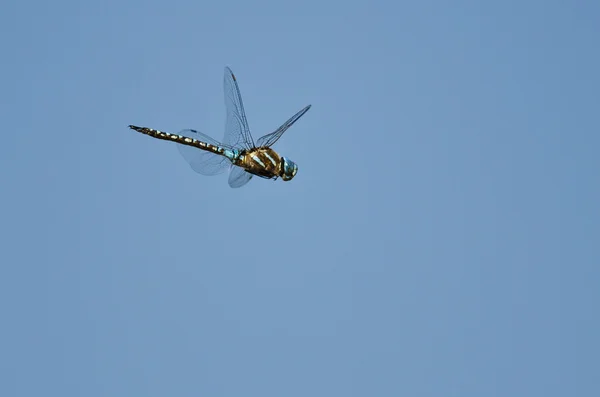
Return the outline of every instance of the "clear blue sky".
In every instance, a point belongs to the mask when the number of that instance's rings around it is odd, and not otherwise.
[[[217,2],[187,1],[21,2],[10,0],[1,6],[0,113],[2,117],[0,231],[0,395],[5,397],[270,396],[473,396],[599,396],[600,213],[599,208],[600,4],[592,1],[389,1]],[[173,145],[128,130],[129,123],[175,132],[192,127],[220,139],[224,129],[222,77],[225,64],[237,74],[254,137],[270,132],[308,103],[314,106],[274,147],[300,165],[293,182],[254,180],[241,189],[230,189],[226,176],[204,177],[193,172]]]

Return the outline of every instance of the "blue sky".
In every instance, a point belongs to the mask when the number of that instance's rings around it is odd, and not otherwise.
[[[25,396],[594,396],[600,393],[598,377],[599,228],[598,138],[600,6],[592,1],[416,2],[234,2],[15,2],[4,3],[0,15],[3,54],[0,97],[3,123],[0,276],[0,396]],[[204,177],[193,172],[170,143],[140,135],[126,128],[130,123],[174,132],[193,127],[220,140],[224,130],[223,67],[229,64],[238,78],[250,126],[256,138],[273,130],[308,103],[313,106],[274,147],[300,165],[293,182],[254,180],[241,189],[229,189],[226,176]]]

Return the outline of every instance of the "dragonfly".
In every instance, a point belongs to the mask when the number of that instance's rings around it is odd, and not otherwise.
[[[154,138],[175,142],[181,155],[196,173],[208,176],[217,175],[229,170],[229,176],[228,183],[231,188],[238,188],[244,186],[255,176],[263,178],[277,180],[280,176],[283,181],[290,181],[297,173],[298,165],[288,158],[280,155],[271,148],[288,129],[310,109],[311,105],[304,107],[274,131],[259,138],[255,143],[251,134],[237,80],[234,74],[229,67],[225,67],[224,80],[224,91],[226,111],[226,121],[224,137],[222,143],[205,134],[193,129],[185,129],[176,134],[133,125],[128,125],[131,129]]]

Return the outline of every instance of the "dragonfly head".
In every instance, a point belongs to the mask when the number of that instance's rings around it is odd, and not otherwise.
[[[292,179],[296,174],[298,169],[297,165],[292,161],[288,159],[285,157],[281,157],[282,166],[281,169],[281,173],[280,175],[284,181],[288,181]]]

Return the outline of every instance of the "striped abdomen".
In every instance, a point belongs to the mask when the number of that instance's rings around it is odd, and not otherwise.
[[[140,133],[148,135],[155,138],[175,142],[181,144],[195,147],[204,150],[229,157],[227,152],[226,154],[226,149],[191,138],[176,134],[173,134],[145,127],[140,127],[132,125],[129,125],[129,129],[130,128]]]

